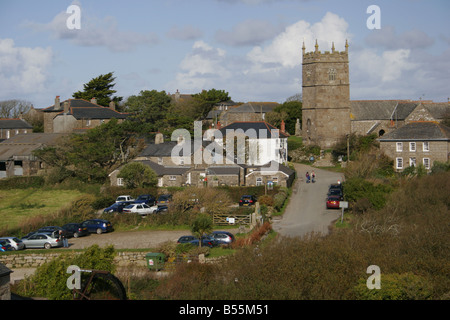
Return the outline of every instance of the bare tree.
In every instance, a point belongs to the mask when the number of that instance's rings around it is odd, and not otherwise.
[[[31,102],[25,100],[15,99],[10,99],[12,100],[8,100],[0,101],[0,118],[18,118],[20,115],[25,113],[29,111],[32,105]]]

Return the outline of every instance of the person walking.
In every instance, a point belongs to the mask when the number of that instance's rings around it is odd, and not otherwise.
[[[306,172],[306,183],[310,183],[310,177],[309,172]]]
[[[315,182],[315,178],[316,176],[314,171],[313,170],[311,174],[312,178],[312,183],[314,183]]]

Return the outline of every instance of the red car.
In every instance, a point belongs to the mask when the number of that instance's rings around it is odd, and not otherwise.
[[[328,196],[327,199],[326,203],[327,209],[332,209],[339,208],[340,196],[333,195],[335,196]]]

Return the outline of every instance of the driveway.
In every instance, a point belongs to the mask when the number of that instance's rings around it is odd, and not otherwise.
[[[343,174],[316,168],[301,164],[294,164],[298,175],[290,200],[282,217],[273,221],[273,229],[283,236],[290,237],[302,237],[312,232],[316,232],[324,235],[328,234],[328,228],[332,222],[340,217],[341,211],[336,209],[326,209],[325,201],[329,185],[335,183],[339,180],[342,182],[344,178]],[[306,172],[310,173],[314,170],[316,174],[316,182],[307,184],[305,177]]]

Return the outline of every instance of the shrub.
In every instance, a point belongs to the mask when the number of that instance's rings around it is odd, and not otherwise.
[[[44,178],[40,176],[25,176],[21,177],[11,177],[6,179],[2,179],[1,183],[0,184],[0,189],[20,189],[35,188],[39,188],[43,186],[45,182]]]
[[[83,269],[93,269],[114,272],[114,267],[113,260],[116,253],[112,245],[102,249],[97,245],[93,245],[87,249],[84,253],[78,255],[72,254],[63,254],[52,260],[38,267],[34,275],[24,280],[19,289],[19,294],[23,294],[27,296],[35,296],[44,297],[53,300],[63,300],[72,299],[72,291],[67,288],[67,281],[69,274],[67,274],[67,268],[71,265],[75,265]]]
[[[362,278],[360,279],[358,284],[354,289],[357,299],[366,300],[425,300],[431,298],[432,291],[432,287],[427,279],[421,276],[416,275],[410,272],[400,274],[396,273],[381,275],[381,289],[376,289],[368,290],[366,283],[366,279]]]
[[[258,203],[259,201],[260,205],[273,206],[274,204],[274,200],[272,196],[268,195],[265,195],[258,198]]]

